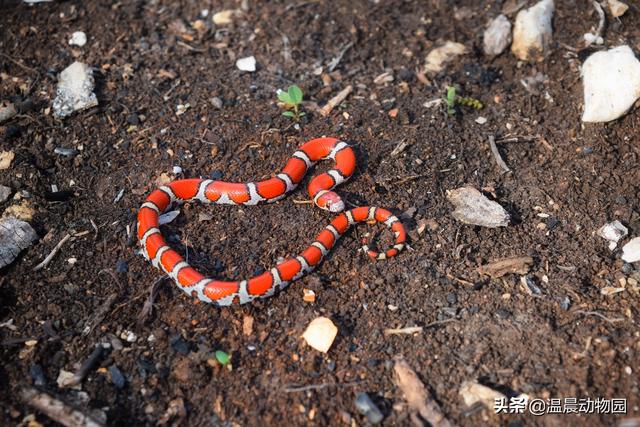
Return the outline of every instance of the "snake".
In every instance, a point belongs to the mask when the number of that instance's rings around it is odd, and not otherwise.
[[[356,167],[356,158],[352,145],[333,137],[323,137],[310,140],[299,147],[288,160],[281,172],[268,179],[256,182],[233,182],[196,178],[178,179],[161,186],[150,193],[138,211],[137,220],[137,235],[142,254],[152,265],[165,273],[188,295],[204,302],[222,306],[247,303],[255,299],[272,296],[317,267],[349,228],[355,224],[364,222],[385,224],[394,234],[394,244],[385,251],[378,252],[370,248],[364,238],[362,249],[369,257],[379,260],[390,258],[398,254],[405,247],[406,233],[402,222],[388,210],[372,206],[360,206],[345,211],[345,203],[333,188],[343,183],[353,175]],[[249,206],[280,201],[297,187],[311,168],[320,160],[333,160],[335,164],[333,168],[312,178],[307,187],[309,195],[317,207],[336,215],[307,248],[298,255],[284,260],[268,271],[246,280],[227,281],[208,278],[189,265],[181,255],[167,244],[160,229],[160,216],[174,207],[190,202]]]

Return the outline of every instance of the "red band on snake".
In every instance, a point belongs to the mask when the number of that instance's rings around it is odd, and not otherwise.
[[[403,225],[391,212],[381,208],[364,206],[345,211],[343,200],[331,189],[347,180],[354,173],[356,161],[353,149],[346,143],[334,138],[316,138],[302,145],[289,160],[282,172],[269,179],[260,182],[238,183],[200,179],[187,179],[177,180],[159,188],[150,194],[139,210],[137,228],[143,255],[156,267],[167,273],[184,292],[205,302],[225,306],[234,303],[247,303],[256,298],[268,297],[314,269],[334,246],[339,238],[353,225],[360,222],[380,222],[391,229],[395,237],[394,245],[384,252],[379,253],[363,246],[364,252],[374,259],[386,259],[394,256],[405,247],[406,234]],[[197,201],[208,204],[254,205],[278,201],[295,189],[309,169],[317,162],[326,159],[335,160],[334,168],[313,178],[308,185],[308,191],[316,206],[334,213],[339,213],[318,235],[313,243],[299,255],[284,261],[262,274],[246,280],[236,281],[222,281],[208,278],[189,265],[182,256],[168,246],[159,230],[159,216],[174,205]]]

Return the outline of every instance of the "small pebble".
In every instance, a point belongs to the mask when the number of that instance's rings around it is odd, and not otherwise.
[[[254,56],[250,56],[250,57],[241,58],[236,61],[236,66],[239,70],[249,72],[255,72],[256,70],[256,60]]]
[[[72,34],[72,35],[69,41],[69,45],[73,45],[81,47],[85,45],[87,41],[87,37],[85,33],[81,31],[77,31]]]
[[[223,175],[221,171],[219,170],[214,170],[211,174],[211,179],[215,180],[219,180],[222,179]]]
[[[10,188],[6,186],[0,185],[0,203],[2,203],[6,201],[9,197],[11,194],[11,188]]]
[[[35,364],[30,366],[29,373],[30,375],[33,380],[33,384],[36,386],[41,386],[45,385],[46,381],[46,376],[45,378],[44,372],[41,366],[37,364]]]
[[[173,174],[178,175],[182,174],[183,170],[181,167],[176,165],[177,166],[173,166],[172,170]]]
[[[186,355],[190,353],[190,348],[188,343],[183,339],[181,335],[177,335],[172,338],[170,342],[172,349],[179,353]]]
[[[365,415],[370,423],[375,424],[379,423],[383,420],[384,416],[380,410],[371,399],[369,395],[365,392],[356,394],[355,404],[356,408],[361,414]]]
[[[223,106],[223,101],[218,97],[213,97],[209,100],[212,106],[217,109],[221,109]]]
[[[78,155],[79,151],[73,148],[69,148],[57,147],[54,149],[54,153],[57,154],[68,157],[74,157]]]
[[[130,331],[123,331],[120,337],[128,342],[132,343],[137,341],[137,335]]]
[[[567,311],[570,307],[571,303],[570,299],[566,296],[562,298],[560,302],[560,306],[563,310]]]
[[[110,374],[112,383],[117,387],[115,388],[122,389],[125,385],[125,379],[123,375],[119,369],[116,365],[112,365],[110,366],[109,366],[108,370]]]
[[[127,272],[128,270],[128,264],[126,261],[119,259],[116,263],[115,269],[117,274],[123,274]]]
[[[452,305],[457,303],[457,297],[456,293],[452,292],[451,292],[447,294],[447,300],[449,304],[453,304]]]

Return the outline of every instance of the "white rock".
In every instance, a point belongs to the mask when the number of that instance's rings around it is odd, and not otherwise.
[[[622,256],[622,260],[629,263],[640,261],[640,237],[635,237],[622,247],[623,252]]]
[[[581,71],[584,87],[584,101],[585,105],[582,122],[607,122],[619,118],[629,110],[640,96],[640,63],[629,46],[624,45],[609,50],[593,53],[584,63]]]
[[[21,251],[29,247],[38,237],[36,233],[28,223],[12,217],[8,217],[0,221],[0,269],[12,263]]]
[[[310,322],[302,336],[309,346],[321,352],[326,353],[330,348],[338,332],[338,329],[329,318],[323,317],[319,317]]]
[[[86,64],[79,62],[75,62],[60,73],[56,96],[53,103],[54,116],[58,118],[66,117],[77,111],[82,110],[96,106],[98,103],[96,96],[93,92],[94,86],[94,80],[92,70]]]
[[[482,116],[480,116],[475,119],[475,122],[482,125],[487,123],[487,118]]]
[[[495,202],[490,200],[476,189],[472,187],[462,187],[447,192],[447,199],[456,206],[456,210],[452,214],[454,218],[464,223],[494,228],[508,225],[510,220],[510,215],[506,212],[502,206]]]
[[[228,25],[233,23],[234,19],[242,16],[242,11],[235,9],[228,9],[215,13],[212,18],[213,23],[217,25]]]
[[[133,343],[137,341],[137,335],[130,331],[126,330],[121,333],[120,338],[124,339],[128,342]]]
[[[582,36],[585,41],[586,46],[588,46],[592,44],[601,45],[604,43],[604,39],[602,37],[592,33],[586,33]]]
[[[535,60],[539,61],[543,59],[552,39],[552,18],[554,10],[554,0],[543,0],[530,8],[520,11],[516,18],[513,33],[513,42],[511,48],[512,51],[517,58],[524,61]]]
[[[617,220],[606,224],[600,228],[597,232],[599,236],[610,242],[609,247],[611,250],[615,249],[619,240],[624,237],[628,234],[628,229],[622,224]]]
[[[628,5],[620,1],[616,0],[608,0],[607,3],[610,12],[614,18],[617,18],[621,16],[629,9]]]
[[[430,51],[426,58],[425,72],[433,74],[440,72],[444,68],[447,63],[453,61],[458,55],[466,54],[468,50],[465,45],[451,41],[447,41],[443,46],[434,49]]]
[[[254,56],[250,56],[250,57],[241,58],[236,61],[236,65],[239,70],[244,71],[251,72],[255,72],[256,70],[256,60]]]
[[[72,35],[69,41],[69,45],[75,45],[81,47],[85,45],[87,41],[87,37],[85,33],[81,31],[77,31],[72,34]]]
[[[511,42],[511,24],[507,17],[501,14],[492,20],[487,29],[485,30],[483,40],[483,49],[486,56],[498,56],[506,49]]]
[[[173,174],[178,175],[182,173],[183,171],[183,170],[180,166],[174,165],[172,168],[172,170]]]

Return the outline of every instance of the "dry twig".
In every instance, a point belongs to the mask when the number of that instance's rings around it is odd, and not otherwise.
[[[324,116],[328,116],[334,108],[344,101],[349,94],[353,91],[353,86],[349,84],[348,86],[328,101],[326,105],[320,109],[320,113]]]
[[[41,263],[34,267],[33,271],[38,271],[46,267],[61,248],[71,237],[71,235],[67,233],[63,238],[53,249]]]
[[[105,425],[89,415],[84,413],[79,410],[74,408],[46,393],[37,391],[36,389],[30,387],[22,389],[20,394],[23,401],[28,405],[40,411],[56,422],[68,427],[101,427]]]

